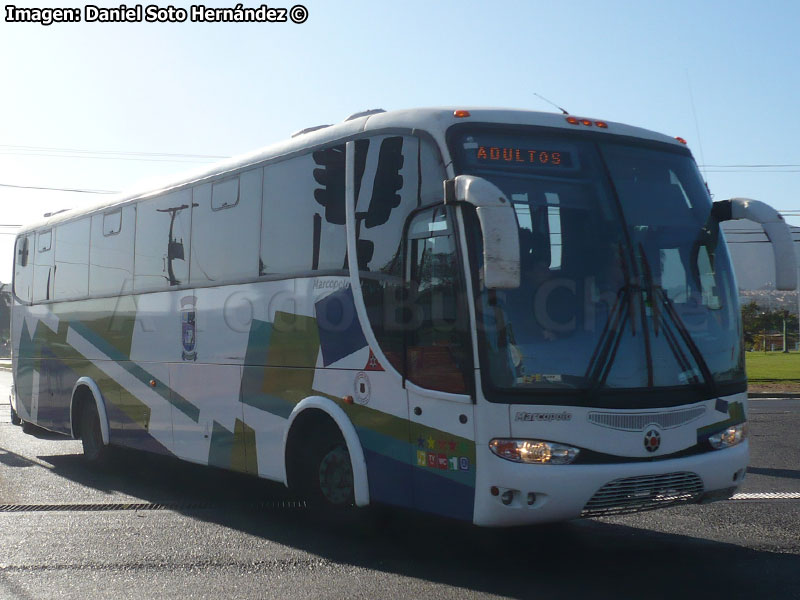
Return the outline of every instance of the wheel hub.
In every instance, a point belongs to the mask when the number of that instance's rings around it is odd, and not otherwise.
[[[344,446],[337,446],[329,451],[320,462],[319,475],[320,490],[327,501],[332,504],[341,506],[352,502],[353,492],[353,474],[349,454]]]

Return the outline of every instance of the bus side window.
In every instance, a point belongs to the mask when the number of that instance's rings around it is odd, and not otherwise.
[[[264,170],[263,203],[261,222],[261,239],[259,275],[278,275],[316,271],[330,271],[345,275],[346,235],[344,212],[344,145],[340,144],[266,166]]]
[[[96,295],[119,294],[129,292],[133,289],[134,244],[136,213],[136,205],[130,205],[105,213],[92,215],[89,294]]]
[[[136,209],[134,276],[134,291],[162,290],[188,283],[189,273],[191,218],[193,204],[191,188],[138,202]]]
[[[56,236],[55,261],[53,294],[56,300],[68,300],[87,296],[89,281],[90,219],[84,218],[79,220],[59,225],[55,228]]]
[[[16,255],[16,264],[14,278],[14,291],[17,297],[26,302],[31,302],[32,298],[32,287],[33,269],[32,254],[34,236],[31,234],[17,240],[15,255]]]
[[[406,366],[408,379],[421,387],[452,393],[467,393],[468,351],[465,303],[460,292],[463,288],[459,274],[455,237],[444,207],[440,205],[417,215],[409,225],[407,250],[409,283],[407,311],[412,318],[407,327]]]
[[[443,180],[447,178],[443,162],[437,148],[432,142],[425,138],[419,139],[419,157],[418,166],[420,183],[419,186],[419,206],[427,206],[442,201],[443,185]]]
[[[263,169],[254,169],[228,179],[196,186],[193,190],[192,237],[190,269],[190,280],[191,284],[224,283],[252,279],[258,276],[258,260],[260,233],[262,181]]]
[[[53,300],[52,292],[54,281],[54,253],[52,250],[52,229],[40,231],[36,233],[36,250],[34,258],[33,297],[33,302]]]

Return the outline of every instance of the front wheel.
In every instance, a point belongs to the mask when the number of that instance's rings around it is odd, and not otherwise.
[[[354,486],[352,466],[349,453],[343,440],[330,447],[323,453],[319,461],[318,474],[319,491],[326,504],[338,508],[348,508],[354,506]]]
[[[108,462],[109,449],[103,442],[99,418],[97,410],[93,401],[84,402],[81,413],[80,430],[83,452],[85,460],[92,465],[103,466]]]
[[[342,512],[355,508],[353,471],[351,459],[345,441],[338,434],[329,434],[310,444],[303,465],[301,492],[309,506],[314,509]]]

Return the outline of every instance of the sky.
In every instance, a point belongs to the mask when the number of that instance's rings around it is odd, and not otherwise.
[[[394,109],[431,106],[491,106],[556,111],[534,94],[540,94],[576,115],[627,123],[687,139],[715,199],[750,196],[800,216],[800,40],[800,1],[674,0],[667,2],[602,0],[487,2],[464,0],[408,0],[400,2],[302,0],[309,14],[305,23],[53,23],[7,23],[5,5],[0,23],[0,281],[11,281],[14,225],[38,220],[44,213],[99,203],[104,195],[84,191],[122,191],[151,178],[177,173],[274,143],[305,127],[342,121],[351,113],[372,108]],[[86,7],[82,2],[19,2],[25,8]],[[236,2],[208,2],[205,6],[234,7]],[[29,188],[79,189],[81,193]],[[97,6],[118,7],[120,3],[94,2]],[[293,0],[270,7],[291,8]]]

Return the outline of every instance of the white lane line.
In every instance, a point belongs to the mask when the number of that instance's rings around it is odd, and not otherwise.
[[[735,494],[732,498],[732,500],[749,500],[772,499],[800,499],[800,492],[769,492],[767,493],[743,493]]]

